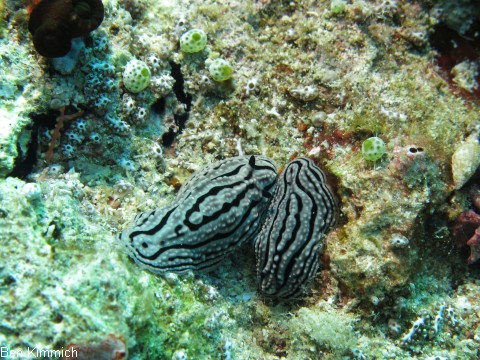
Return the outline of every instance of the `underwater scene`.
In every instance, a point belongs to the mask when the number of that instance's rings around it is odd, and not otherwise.
[[[157,360],[349,360],[415,359],[428,360],[480,360],[480,1],[467,0],[0,0],[0,359]]]

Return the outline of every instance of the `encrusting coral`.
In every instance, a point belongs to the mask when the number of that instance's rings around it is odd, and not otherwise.
[[[63,107],[59,109],[60,115],[56,118],[56,122],[55,127],[52,132],[50,143],[47,151],[45,154],[45,161],[48,166],[52,162],[53,156],[54,151],[57,145],[57,142],[61,135],[61,131],[65,123],[65,121],[69,121],[78,118],[85,112],[82,110],[74,114],[68,115],[65,114],[65,108]]]

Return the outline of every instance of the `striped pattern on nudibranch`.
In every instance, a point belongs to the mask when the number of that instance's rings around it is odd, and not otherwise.
[[[270,159],[260,156],[239,156],[214,163],[194,174],[181,189],[174,203],[167,207],[136,215],[132,226],[121,233],[118,238],[125,244],[129,254],[141,267],[156,273],[172,271],[180,272],[192,269],[207,269],[214,266],[244,243],[252,239],[259,231],[275,188],[277,174],[275,165]]]
[[[305,284],[315,276],[319,266],[319,257],[323,246],[322,239],[324,235],[335,222],[337,209],[333,194],[327,185],[324,174],[311,160],[304,158],[298,158],[289,163],[281,175],[268,211],[268,216],[261,231],[255,240],[255,250],[257,266],[257,279],[260,290],[265,296],[287,299],[297,296],[301,293]]]

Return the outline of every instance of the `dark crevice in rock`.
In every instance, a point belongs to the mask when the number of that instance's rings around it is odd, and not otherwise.
[[[181,66],[171,61],[171,76],[176,80],[173,89],[177,99],[180,103],[184,104],[185,108],[185,112],[181,114],[173,114],[174,117],[176,128],[171,128],[162,135],[162,141],[164,146],[167,147],[171,146],[174,143],[176,136],[182,132],[189,117],[189,113],[191,108],[192,100],[192,96],[186,93],[184,89],[184,81],[183,76],[181,72]]]
[[[457,86],[453,80],[452,68],[464,61],[476,61],[480,56],[480,36],[478,36],[480,29],[480,19],[472,24],[470,31],[463,35],[451,29],[446,24],[441,23],[435,27],[435,31],[430,35],[430,42],[432,46],[437,52],[436,62],[443,71],[443,76],[454,92],[469,100],[480,100],[480,88],[473,89],[473,91],[469,92]],[[480,82],[480,75],[476,75],[476,81]]]
[[[17,142],[17,147],[18,155],[15,160],[14,166],[10,176],[16,177],[23,180],[27,180],[28,176],[33,172],[36,164],[38,163],[40,151],[39,146],[39,134],[41,130],[46,128],[53,129],[56,121],[56,115],[53,113],[46,113],[48,114],[32,115],[32,124],[28,126],[24,129]],[[24,142],[23,137],[28,135],[30,133],[28,141],[21,145],[20,142]]]

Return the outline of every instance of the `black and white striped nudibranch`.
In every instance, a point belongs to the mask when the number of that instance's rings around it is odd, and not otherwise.
[[[319,258],[323,245],[322,238],[334,223],[336,218],[337,208],[332,192],[327,185],[324,174],[311,160],[304,158],[298,158],[288,164],[284,171],[280,176],[264,225],[255,241],[255,248],[257,268],[257,279],[260,290],[265,296],[283,299],[287,299],[300,295],[305,284],[315,276],[319,266]]]
[[[167,207],[136,215],[132,226],[121,233],[119,237],[124,243],[130,256],[141,267],[156,273],[172,271],[180,272],[192,269],[208,269],[221,261],[229,254],[236,250],[240,244],[247,242],[258,234],[275,188],[277,174],[275,165],[270,159],[260,156],[241,156],[228,159],[209,165],[193,175],[180,191],[174,203]]]

